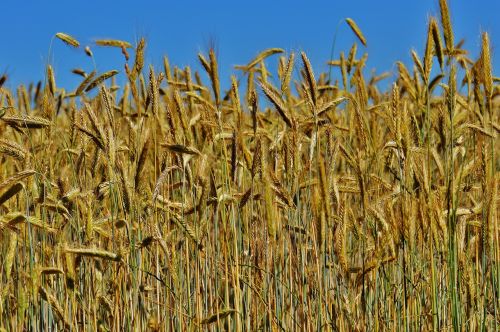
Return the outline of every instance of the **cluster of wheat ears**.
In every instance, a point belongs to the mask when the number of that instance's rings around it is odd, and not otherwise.
[[[368,54],[358,57],[357,43],[330,63],[334,75],[315,75],[306,53],[284,55],[281,49],[267,49],[246,65],[237,67],[241,79],[231,78],[231,89],[222,92],[215,52],[197,55],[206,74],[171,66],[165,56],[162,71],[144,67],[145,39],[134,46],[121,40],[98,40],[96,46],[117,48],[125,56],[126,85],[116,86],[116,70],[100,73],[74,70],[83,80],[71,94],[57,85],[52,66],[47,66],[45,82],[11,91],[3,86],[7,76],[0,78],[0,331],[42,330],[103,331],[144,330],[330,330],[340,331],[383,330],[498,330],[500,323],[499,211],[500,161],[498,150],[500,97],[499,79],[492,76],[489,36],[483,32],[479,59],[471,60],[460,42],[455,44],[446,1],[440,0],[440,19],[430,18],[423,58],[413,51],[413,68],[397,63],[398,73],[390,91],[380,92],[378,82],[389,77],[388,73],[367,78],[363,74]],[[366,45],[366,38],[353,20],[346,20],[358,43]],[[54,36],[77,49],[81,44],[69,34],[59,33]],[[279,58],[277,74],[271,75],[265,64]],[[86,55],[93,57],[91,48],[85,47]]]

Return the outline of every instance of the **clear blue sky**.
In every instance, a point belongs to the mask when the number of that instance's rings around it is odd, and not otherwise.
[[[162,55],[168,55],[172,64],[199,69],[197,52],[205,52],[213,40],[218,50],[219,67],[225,83],[234,70],[233,65],[246,63],[262,50],[271,47],[280,47],[290,51],[306,51],[311,60],[315,72],[326,71],[333,37],[339,21],[347,17],[353,18],[358,24],[368,40],[368,68],[380,71],[395,70],[394,62],[400,60],[408,64],[411,60],[410,51],[413,47],[422,56],[429,14],[439,15],[438,0],[425,0],[291,1],[278,0],[232,1],[125,1],[34,1],[2,0],[2,46],[0,50],[0,74],[6,72],[9,76],[8,86],[13,88],[18,84],[42,80],[52,36],[57,32],[65,32],[77,38],[81,43],[92,47],[99,71],[114,69],[123,70],[124,60],[119,50],[93,47],[92,41],[97,38],[117,38],[135,43],[141,35],[148,39],[146,61],[162,69]],[[494,74],[498,75],[500,38],[500,0],[449,0],[455,39],[466,38],[465,48],[472,51],[473,58],[477,58],[481,30],[490,32],[494,61]],[[52,63],[55,69],[57,85],[69,90],[75,89],[81,79],[70,73],[71,69],[77,67],[90,71],[93,66],[82,50],[73,50],[56,40],[52,44]],[[335,57],[343,50],[347,53],[355,38],[345,23],[339,27]]]

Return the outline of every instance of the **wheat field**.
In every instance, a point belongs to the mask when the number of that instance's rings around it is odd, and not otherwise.
[[[48,64],[43,82],[6,89],[6,74],[0,80],[0,331],[422,331],[498,331],[500,327],[500,237],[499,212],[500,162],[499,143],[500,79],[493,74],[489,34],[481,33],[479,58],[473,59],[454,35],[446,0],[440,0],[440,16],[429,20],[424,55],[412,51],[411,67],[398,61],[396,74],[366,75],[366,39],[357,23],[349,18],[344,21],[357,40],[350,49],[329,60],[332,72],[316,73],[305,52],[266,49],[245,65],[237,66],[228,91],[222,87],[215,50],[197,55],[204,72],[173,66],[165,56],[163,69],[145,64],[146,39],[133,44],[118,40],[97,40],[93,48],[110,47],[123,54],[123,62],[108,72],[73,70],[82,80],[73,92],[59,86],[52,66]],[[52,47],[70,47],[85,52],[93,61],[93,51],[67,33],[56,33]],[[126,83],[117,86],[118,72],[126,76]]]

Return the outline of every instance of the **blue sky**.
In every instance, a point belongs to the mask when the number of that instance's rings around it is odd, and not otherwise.
[[[411,62],[410,50],[414,48],[422,56],[429,15],[439,15],[438,0],[418,0],[298,1],[271,0],[263,1],[103,1],[28,1],[8,0],[2,2],[2,47],[0,51],[0,74],[7,73],[9,77],[8,86],[12,88],[19,84],[43,79],[44,68],[47,61],[52,38],[56,32],[65,32],[77,38],[82,44],[92,46],[99,72],[114,69],[123,70],[124,60],[119,50],[93,47],[92,41],[98,38],[117,38],[135,43],[141,35],[147,38],[146,61],[162,69],[162,57],[167,54],[171,63],[182,67],[189,65],[199,70],[197,55],[199,51],[206,52],[210,44],[215,44],[218,51],[219,66],[224,83],[234,71],[233,65],[247,63],[259,52],[270,47],[280,47],[290,51],[307,51],[315,72],[326,71],[334,34],[340,21],[347,17],[354,18],[368,40],[368,47],[359,49],[369,53],[367,68],[374,69],[379,73],[389,70],[395,71],[394,61]],[[493,49],[494,71],[497,76],[500,62],[499,49],[500,45],[499,0],[449,0],[455,39],[466,38],[465,48],[471,51],[473,59],[477,57],[481,31],[489,31]],[[79,67],[89,71],[93,69],[93,65],[81,50],[74,50],[54,39],[51,50],[52,56],[51,62],[55,69],[57,85],[69,91],[74,89],[81,79],[70,72],[72,68]],[[344,22],[338,29],[335,50],[335,58],[342,49],[347,53],[351,45],[356,39]]]

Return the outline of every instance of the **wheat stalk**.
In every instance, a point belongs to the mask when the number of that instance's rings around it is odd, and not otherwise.
[[[366,47],[367,45],[366,39],[363,34],[361,30],[352,18],[346,18],[346,22],[363,45]]]
[[[57,32],[55,36],[59,39],[61,40],[68,45],[73,47],[78,48],[80,45],[80,43],[73,37],[68,34],[60,32]]]

